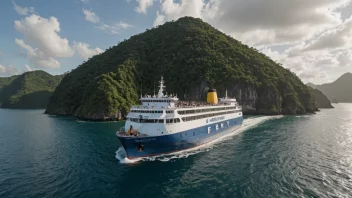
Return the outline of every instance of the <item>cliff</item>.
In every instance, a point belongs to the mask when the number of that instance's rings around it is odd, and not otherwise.
[[[43,71],[34,71],[30,72],[27,72],[21,75],[4,78],[0,78],[0,108],[45,108],[48,103],[49,99],[56,87],[62,79],[63,75],[53,76]]]
[[[155,86],[162,74],[166,83],[167,93],[176,93],[181,100],[205,100],[208,88],[217,88],[219,97],[225,96],[225,90],[228,90],[229,97],[236,97],[244,107],[245,113],[260,114],[296,114],[313,113],[317,109],[314,103],[314,99],[308,87],[294,74],[255,49],[247,46],[217,30],[201,20],[190,17],[185,17],[173,22],[169,22],[140,34],[134,36],[108,49],[104,53],[94,56],[65,76],[51,98],[46,111],[47,114],[72,115],[83,119],[100,120],[122,119],[127,113],[131,105],[138,103],[138,97],[141,93],[141,86],[144,94],[152,94]]]

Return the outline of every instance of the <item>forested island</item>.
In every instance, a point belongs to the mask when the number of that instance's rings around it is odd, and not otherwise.
[[[244,113],[272,115],[281,114],[297,114],[314,113],[317,109],[311,92],[307,86],[293,73],[272,60],[267,56],[221,32],[199,19],[189,17],[185,17],[175,21],[169,22],[140,34],[134,36],[108,49],[103,53],[92,57],[65,76],[53,94],[46,110],[47,114],[64,115],[72,115],[81,119],[96,120],[116,120],[123,119],[128,112],[131,105],[138,103],[140,94],[153,93],[154,87],[163,74],[168,93],[176,93],[181,100],[205,100],[206,92],[208,88],[217,88],[219,97],[225,96],[225,90],[228,90],[229,97],[236,97],[244,107]]]
[[[30,109],[35,108],[46,108],[50,97],[57,86],[60,82],[64,75],[58,75],[54,76],[47,73],[43,71],[37,70],[39,71],[26,72],[21,75],[17,75],[9,77],[0,77],[0,108],[28,108]]]

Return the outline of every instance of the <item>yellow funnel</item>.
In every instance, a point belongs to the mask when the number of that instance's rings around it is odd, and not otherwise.
[[[207,95],[207,102],[210,103],[214,104],[218,104],[218,99],[217,94],[215,89],[209,89]]]

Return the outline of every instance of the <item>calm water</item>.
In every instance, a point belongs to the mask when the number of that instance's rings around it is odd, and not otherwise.
[[[131,164],[124,164],[117,160],[115,152],[121,147],[115,136],[115,132],[123,123],[100,123],[80,122],[71,118],[55,117],[42,114],[44,110],[0,110],[0,197],[167,197],[310,197],[352,197],[352,104],[338,104],[336,109],[323,111],[311,116],[287,116],[275,119],[264,117],[246,119],[244,129],[234,136],[201,151],[163,158],[146,160]]]

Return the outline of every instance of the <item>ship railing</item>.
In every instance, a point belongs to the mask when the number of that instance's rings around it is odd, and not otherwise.
[[[157,108],[152,106],[134,105],[133,104],[132,108],[137,109],[149,109],[147,110],[156,109],[163,109],[172,110],[178,108],[186,108],[203,107],[208,107],[225,106],[232,106],[229,104],[224,104],[218,103],[220,104],[175,104],[175,107],[165,106],[159,107]]]
[[[137,132],[139,131],[135,129],[131,131],[129,130],[126,132],[124,127],[123,127],[121,128],[120,129],[120,130],[116,132],[116,135],[122,137],[145,137],[148,135],[143,133]]]

